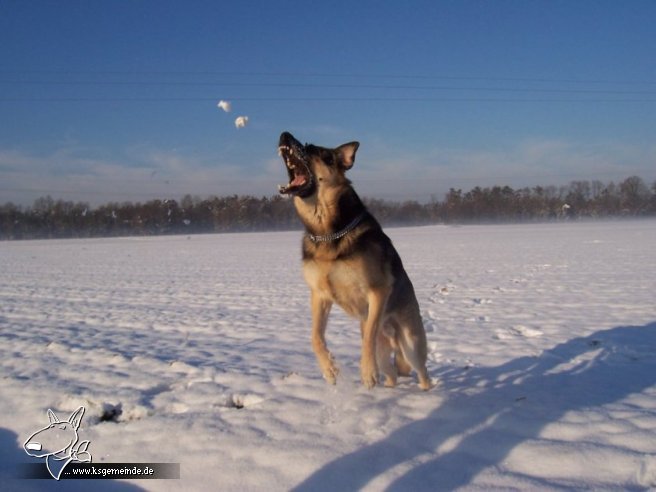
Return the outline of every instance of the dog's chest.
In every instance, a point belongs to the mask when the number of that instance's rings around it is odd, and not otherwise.
[[[366,318],[368,309],[368,302],[367,297],[368,287],[362,274],[361,266],[356,262],[339,260],[331,261],[310,260],[305,262],[303,270],[305,279],[311,289],[320,296],[335,302],[350,315],[360,318]]]

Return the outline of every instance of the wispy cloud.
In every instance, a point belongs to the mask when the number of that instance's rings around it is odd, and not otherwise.
[[[509,185],[513,187],[557,185],[566,184],[573,180],[586,180],[617,181],[636,174],[649,181],[656,179],[656,168],[652,165],[656,160],[656,146],[641,148],[619,143],[580,144],[565,140],[543,139],[530,139],[504,149],[483,150],[436,148],[423,154],[384,155],[373,149],[374,158],[359,162],[359,167],[352,172],[352,178],[366,194],[386,196],[393,199],[418,199],[423,201],[435,196],[440,199],[449,188],[460,188],[467,190],[475,186]]]
[[[214,156],[200,156],[190,150],[162,149],[142,145],[124,149],[120,157],[100,158],[101,150],[69,145],[46,154],[40,154],[0,149],[0,203],[11,201],[28,205],[37,197],[49,194],[55,198],[86,201],[94,205],[114,201],[143,201],[156,198],[180,198],[186,194],[202,196],[242,194],[271,196],[287,177],[281,162],[273,153],[260,160],[249,159],[247,163],[218,161]],[[433,197],[441,200],[449,188],[470,189],[475,186],[509,185],[513,187],[559,185],[575,180],[618,181],[635,174],[651,182],[656,179],[656,145],[646,148],[611,142],[582,145],[571,141],[548,139],[530,139],[507,148],[484,150],[436,148],[420,153],[394,151],[382,142],[364,142],[353,169],[349,175],[361,195],[396,200],[412,199],[426,201]]]
[[[93,205],[114,201],[143,201],[156,198],[179,198],[187,194],[203,196],[239,194],[270,195],[276,193],[276,184],[283,174],[268,161],[246,167],[230,163],[215,163],[209,158],[203,158],[178,152],[140,147],[127,150],[125,158],[95,159],[62,149],[46,155],[38,155],[15,151],[0,150],[0,203],[11,201],[22,204],[29,204],[38,197],[47,195],[68,200],[89,202]]]

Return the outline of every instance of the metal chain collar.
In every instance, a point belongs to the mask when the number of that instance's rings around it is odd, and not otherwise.
[[[353,230],[363,219],[368,212],[365,211],[357,217],[343,229],[340,231],[326,235],[317,235],[307,234],[311,241],[316,243],[321,242],[329,242],[334,241],[343,237]]]

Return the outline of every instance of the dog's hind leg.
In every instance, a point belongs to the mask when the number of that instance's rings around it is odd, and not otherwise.
[[[387,387],[395,387],[397,380],[397,369],[392,363],[392,357],[394,341],[394,330],[385,326],[380,329],[376,345],[376,361],[379,369],[385,377],[385,381],[384,385]]]
[[[312,346],[321,370],[323,377],[331,384],[335,384],[339,371],[330,352],[328,351],[325,339],[325,333],[327,325],[328,316],[332,306],[332,302],[322,297],[312,290],[311,292],[312,330]]]

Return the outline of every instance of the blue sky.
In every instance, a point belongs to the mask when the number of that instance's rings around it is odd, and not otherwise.
[[[231,194],[273,195],[286,176],[275,149],[279,132],[289,130],[301,140],[330,147],[355,139],[362,143],[351,178],[362,195],[396,200],[441,198],[450,187],[558,185],[580,179],[611,181],[638,174],[651,184],[656,178],[656,1],[361,1],[357,2],[151,1],[38,1],[4,0],[0,7],[0,201],[28,204],[41,195],[92,203]],[[242,114],[250,117],[247,128],[236,129],[233,120]],[[215,106],[221,98],[232,102],[232,113],[225,113]]]

